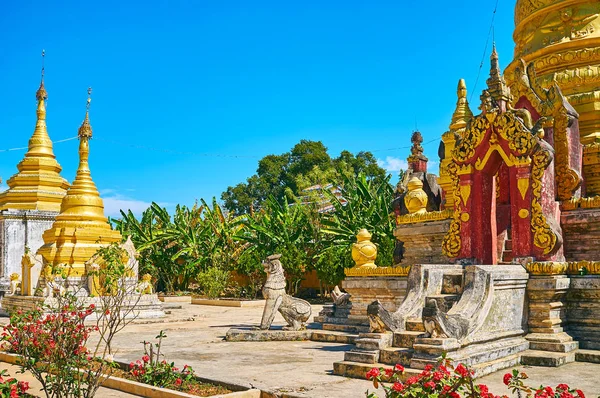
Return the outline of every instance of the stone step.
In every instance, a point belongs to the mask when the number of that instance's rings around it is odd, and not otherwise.
[[[408,319],[406,322],[406,330],[408,331],[421,332],[425,332],[424,326],[422,320],[420,319]]]
[[[448,312],[456,302],[460,299],[461,295],[459,294],[439,294],[437,295],[433,295],[427,296],[427,300],[433,299],[436,300],[439,309],[444,312]]]
[[[341,332],[352,333],[356,333],[356,334],[364,332],[369,332],[370,328],[369,326],[356,325],[340,324],[336,324],[324,323],[322,326],[323,331],[324,330]]]
[[[530,341],[530,349],[540,351],[559,352],[566,353],[579,349],[579,344],[577,341],[559,342],[548,342],[534,341]]]
[[[370,350],[379,350],[390,347],[392,343],[392,339],[393,335],[391,333],[387,334],[371,333],[361,333],[356,341],[357,349]]]
[[[575,352],[575,360],[579,362],[600,363],[600,351],[596,350],[591,350],[581,349]]]
[[[344,361],[348,361],[366,364],[374,364],[378,362],[380,353],[379,350],[360,350],[356,349],[354,350],[346,351],[344,355]]]
[[[575,362],[575,352],[563,353],[557,352],[539,351],[533,350],[529,350],[521,353],[521,363],[524,365],[535,366],[554,367],[558,367],[571,362]]]
[[[406,367],[410,366],[410,361],[414,352],[413,349],[408,348],[404,348],[390,347],[392,348],[387,348],[380,351],[380,356],[379,361],[382,363],[392,365],[400,364]]]
[[[425,333],[417,331],[404,331],[402,332],[395,332],[393,339],[393,347],[404,348],[412,348],[414,343],[417,338],[425,336]]]
[[[473,372],[475,377],[481,377],[495,372],[504,369],[511,368],[517,366],[521,363],[521,358],[520,354],[514,354],[509,356],[501,358],[491,361],[476,365],[470,367]]]
[[[311,341],[345,344],[354,344],[359,335],[352,333],[341,332],[322,330],[316,330],[312,332]]]
[[[350,325],[369,326],[368,317],[366,320],[354,318],[346,317],[336,317],[320,316],[315,317],[315,322],[326,324]]]
[[[348,361],[341,361],[333,363],[333,373],[340,376],[356,378],[362,379],[366,379],[366,373],[373,368],[393,369],[393,366],[381,363],[370,364]],[[419,375],[423,371],[407,368],[406,367],[404,373],[401,378],[403,381],[410,377]]]

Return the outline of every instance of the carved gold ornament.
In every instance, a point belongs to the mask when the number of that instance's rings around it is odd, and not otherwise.
[[[448,166],[448,171],[453,184],[453,195],[455,203],[455,208],[453,213],[452,220],[447,233],[444,237],[442,244],[442,253],[449,258],[456,258],[460,254],[462,242],[460,234],[461,228],[461,191],[460,182],[457,174],[459,167],[453,160]]]
[[[401,215],[396,218],[396,224],[408,224],[425,222],[434,221],[439,221],[446,220],[452,217],[453,213],[453,210],[448,209],[446,210],[438,211],[422,213],[409,214],[405,215]]]
[[[533,235],[533,242],[535,246],[541,249],[543,254],[548,254],[554,249],[557,243],[557,237],[550,227],[544,215],[541,203],[542,180],[545,170],[552,160],[550,150],[541,148],[533,154],[533,161],[531,177],[532,183],[531,224]]]
[[[520,209],[518,213],[519,217],[524,219],[528,217],[529,215],[529,211],[526,209]]]
[[[410,270],[411,266],[410,265],[406,266],[385,267],[369,268],[346,268],[344,272],[346,276],[362,277],[385,276],[393,276],[406,277]]]
[[[526,269],[530,274],[535,275],[559,275],[566,274],[568,267],[568,262],[555,262],[549,261],[547,262],[531,262],[526,264]]]

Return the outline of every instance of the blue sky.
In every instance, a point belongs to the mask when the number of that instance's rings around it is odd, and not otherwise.
[[[50,136],[55,141],[75,136],[85,113],[86,87],[93,86],[91,120],[94,131],[90,160],[92,175],[105,200],[107,213],[115,215],[121,206],[140,211],[150,202],[192,204],[198,197],[211,198],[255,173],[258,159],[268,154],[286,152],[301,139],[322,140],[334,157],[342,150],[371,150],[390,172],[396,172],[408,154],[409,139],[416,122],[426,142],[436,139],[447,129],[454,108],[458,78],[466,78],[474,112],[489,69],[490,42],[479,82],[474,88],[496,0],[431,1],[310,1],[298,2],[264,1],[29,1],[25,0],[0,3],[0,122],[0,149],[26,146],[35,124],[35,92],[39,84],[41,50],[46,49],[47,124]],[[502,67],[512,60],[513,1],[499,1],[494,31]],[[77,140],[55,144],[55,153],[69,182],[73,179],[77,164]],[[25,151],[0,152],[0,176],[6,181],[14,172]],[[431,161],[436,160],[438,141],[424,146]]]

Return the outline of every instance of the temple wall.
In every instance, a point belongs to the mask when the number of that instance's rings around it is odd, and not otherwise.
[[[43,244],[42,233],[51,227],[57,214],[56,212],[39,211],[35,210],[28,211],[16,210],[5,210],[0,213],[0,278],[6,277],[15,272],[21,275],[21,260],[25,252],[26,245],[34,254]]]
[[[583,260],[596,261],[600,261],[600,209],[575,209],[577,210],[563,211],[561,217],[561,224],[563,231],[565,256],[567,261],[579,261]]]

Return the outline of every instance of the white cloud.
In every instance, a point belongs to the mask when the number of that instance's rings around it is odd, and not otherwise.
[[[115,193],[111,193],[109,196],[103,197],[105,215],[116,218],[121,217],[120,209],[126,212],[130,209],[136,216],[139,215],[151,205],[151,203],[131,198]],[[115,191],[113,190],[104,190],[104,192],[109,191]]]
[[[386,156],[385,160],[379,159],[377,161],[378,165],[383,168],[388,172],[399,172],[401,169],[405,171],[408,167],[407,161],[403,159],[391,156]]]

